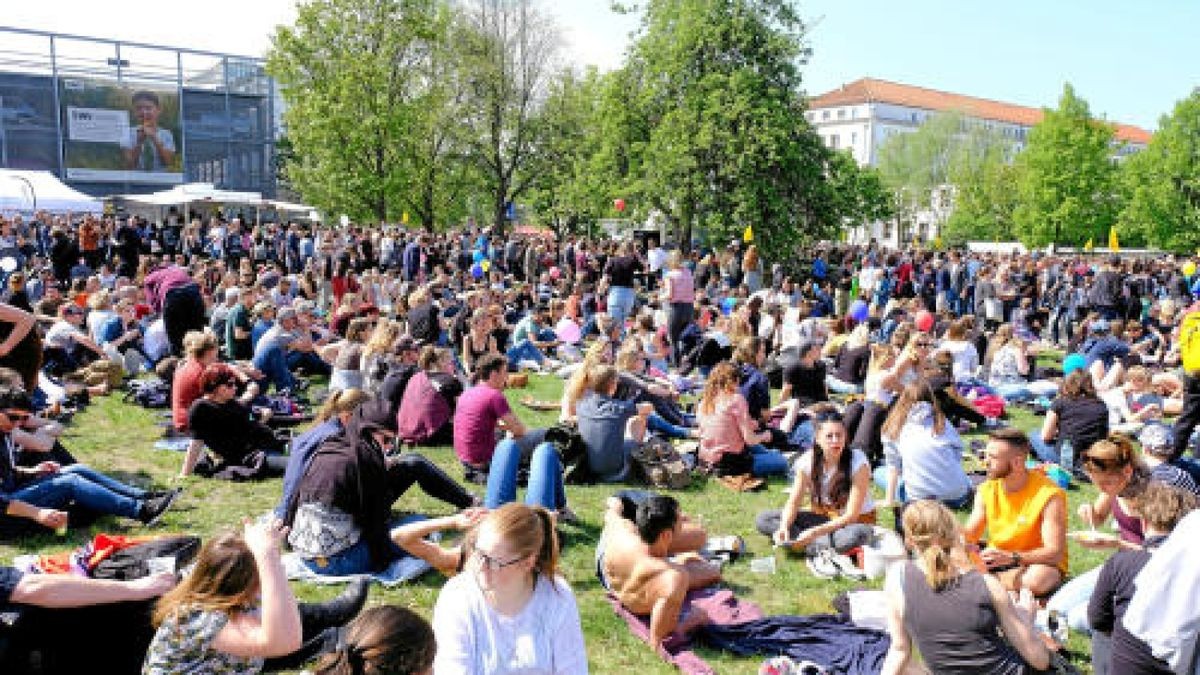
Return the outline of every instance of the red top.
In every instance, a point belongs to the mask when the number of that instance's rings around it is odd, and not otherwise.
[[[202,395],[200,380],[205,368],[201,363],[193,359],[187,359],[180,364],[175,373],[172,386],[172,416],[175,428],[179,431],[186,431],[188,427],[188,415],[191,404]]]

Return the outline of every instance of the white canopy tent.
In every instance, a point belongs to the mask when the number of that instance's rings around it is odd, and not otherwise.
[[[266,203],[261,194],[256,192],[246,192],[217,189],[211,183],[190,183],[176,186],[170,189],[148,194],[124,195],[119,196],[121,200],[142,204],[158,206],[168,206],[195,203],[243,204],[253,206],[261,206]]]
[[[0,169],[0,211],[16,211],[30,213],[41,210],[58,213],[74,212],[79,213],[103,213],[103,205],[101,201],[69,187],[48,171],[35,171]]]

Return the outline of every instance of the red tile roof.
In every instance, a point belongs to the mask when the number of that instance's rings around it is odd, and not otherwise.
[[[1043,110],[1019,105],[936,90],[871,78],[862,78],[814,98],[808,103],[811,109],[866,103],[885,103],[940,112],[955,111],[977,118],[1027,126],[1036,125],[1043,118]],[[1151,132],[1132,125],[1114,124],[1116,138],[1123,141],[1144,145],[1149,143],[1152,136]]]

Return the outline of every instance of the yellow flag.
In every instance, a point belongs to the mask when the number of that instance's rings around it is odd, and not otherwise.
[[[1084,251],[1090,252],[1094,249],[1093,239],[1089,238],[1084,246]]]
[[[743,241],[746,243],[751,243],[753,240],[753,235],[752,226],[748,225],[745,229],[743,233]]]
[[[406,210],[402,214],[402,223],[406,225],[408,224],[410,219],[409,214]]]
[[[1115,252],[1120,250],[1116,227],[1114,225],[1110,227],[1109,240],[1108,244],[1110,251]]]
[[[934,238],[934,248],[941,251],[942,245],[942,239],[939,235]]]

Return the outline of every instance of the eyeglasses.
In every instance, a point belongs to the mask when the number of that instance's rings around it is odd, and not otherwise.
[[[519,556],[507,561],[501,561],[488,555],[482,551],[475,549],[472,554],[481,562],[481,567],[493,571],[497,571],[511,566],[525,559],[525,556]]]

